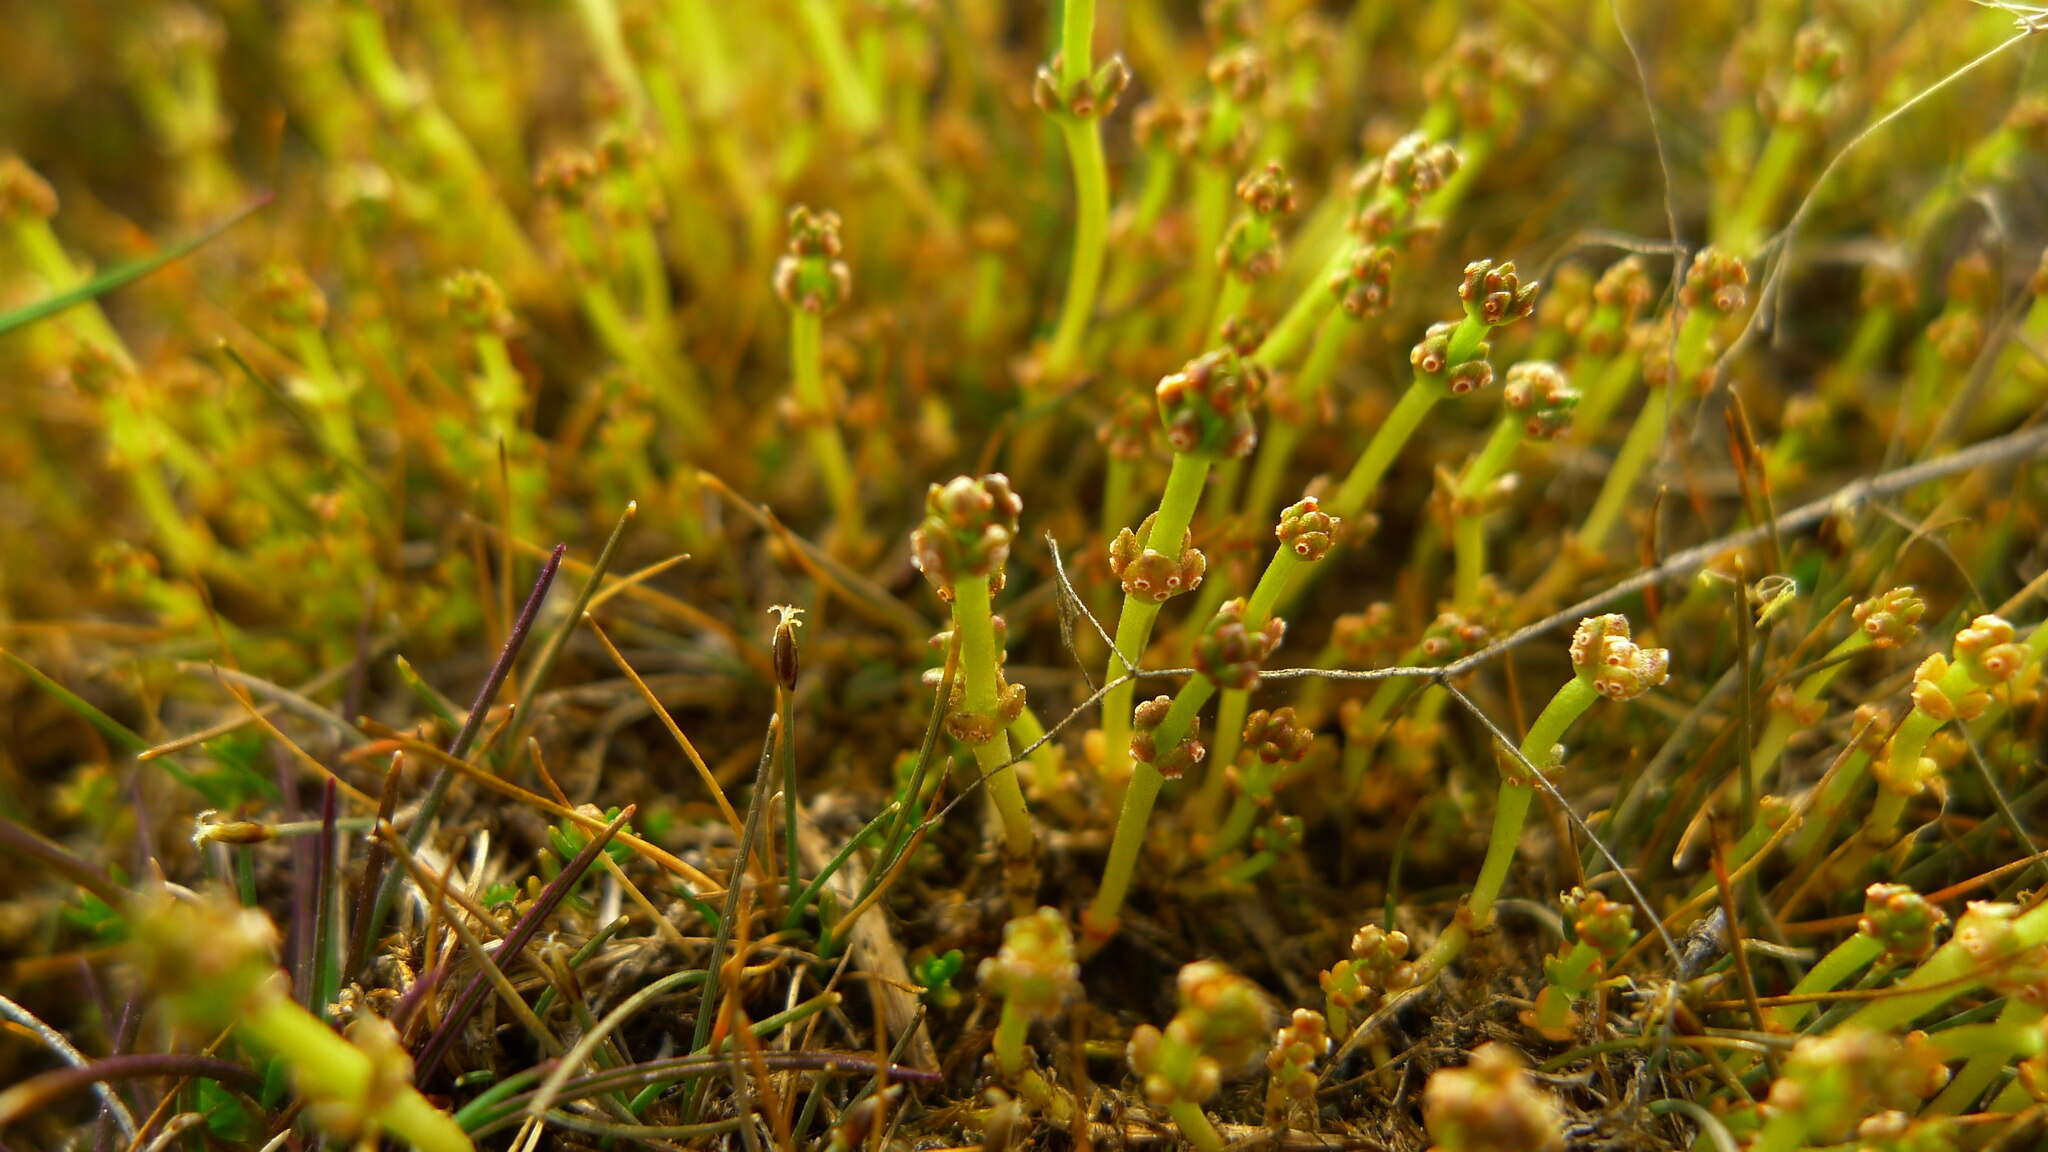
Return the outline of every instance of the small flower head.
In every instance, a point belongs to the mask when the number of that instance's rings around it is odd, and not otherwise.
[[[1473,1051],[1469,1063],[1461,1068],[1442,1068],[1432,1074],[1423,1092],[1423,1114],[1435,1152],[1560,1152],[1564,1147],[1565,1116],[1554,1098],[1539,1088],[1527,1074],[1522,1060],[1511,1047],[1497,1042],[1485,1044]]]
[[[1282,545],[1301,559],[1313,562],[1323,559],[1330,551],[1342,526],[1342,519],[1321,510],[1319,500],[1311,495],[1284,509],[1274,534]]]
[[[1048,1020],[1057,1016],[1080,988],[1079,971],[1072,935],[1064,917],[1054,908],[1043,907],[1033,913],[1010,920],[1005,926],[1003,944],[998,954],[982,961],[978,972],[981,983],[1032,1020]]]
[[[1272,161],[1241,178],[1236,187],[1236,196],[1256,217],[1269,218],[1290,214],[1295,210],[1296,202],[1294,184],[1278,161]]]
[[[1497,263],[1483,259],[1467,264],[1459,293],[1469,315],[1482,320],[1489,326],[1500,326],[1532,315],[1540,286],[1535,281],[1523,286],[1512,260]]]
[[[1252,314],[1233,314],[1225,318],[1218,333],[1219,343],[1242,357],[1251,356],[1264,341],[1270,326]],[[1267,383],[1268,390],[1272,391],[1269,379]]]
[[[1767,1106],[1772,1112],[1798,1111],[1806,1121],[1810,1143],[1827,1145],[1848,1137],[1862,1119],[1887,1110],[1916,1110],[1921,1100],[1939,1090],[1948,1075],[1938,1055],[1925,1046],[1923,1034],[1914,1033],[1903,1040],[1889,1033],[1863,1029],[1842,1028],[1800,1040],[1783,1063],[1781,1074],[1770,1089]]]
[[[1653,299],[1654,290],[1642,260],[1638,256],[1629,255],[1609,266],[1594,284],[1593,299],[1597,306],[1619,310],[1624,326],[1632,322]]]
[[[1265,1003],[1252,983],[1218,961],[1202,960],[1183,966],[1176,981],[1181,1009],[1167,1029],[1227,1069],[1247,1064],[1259,1055],[1269,1027]]]
[[[1564,913],[1572,920],[1577,939],[1591,947],[1609,962],[1620,956],[1634,941],[1637,935],[1633,927],[1634,906],[1612,900],[1597,891],[1576,888],[1563,896]]]
[[[1069,86],[1062,86],[1064,54],[1056,55],[1037,70],[1032,87],[1033,102],[1042,110],[1052,115],[1084,120],[1102,118],[1113,112],[1131,79],[1131,70],[1120,55],[1113,56],[1098,67],[1094,74]]]
[[[1894,963],[1915,963],[1927,956],[1934,948],[1936,934],[1949,920],[1943,910],[1906,885],[1876,882],[1867,888],[1864,910],[1857,927],[1862,934],[1878,941],[1884,946],[1885,956]]]
[[[786,255],[777,263],[773,283],[778,296],[787,306],[820,315],[834,311],[851,292],[850,269],[841,257],[840,217],[833,211],[814,211],[800,204],[791,210],[788,220],[789,239]]]
[[[1241,598],[1225,602],[1193,645],[1193,664],[1199,671],[1224,689],[1247,690],[1256,685],[1261,667],[1284,638],[1285,623],[1277,617],[1268,618],[1258,629],[1247,628],[1243,618],[1245,603]]]
[[[1438,615],[1425,630],[1418,648],[1423,659],[1430,664],[1450,663],[1484,647],[1492,635],[1486,625],[1454,611],[1446,611]]]
[[[1632,641],[1628,620],[1618,613],[1583,619],[1575,632],[1570,648],[1572,664],[1578,675],[1588,679],[1601,694],[1616,700],[1631,700],[1664,683],[1668,676],[1669,652],[1665,649],[1642,649]]]
[[[1888,649],[1912,639],[1918,632],[1917,624],[1925,611],[1925,604],[1915,593],[1915,589],[1909,585],[1892,588],[1857,604],[1852,611],[1852,617],[1874,648]]]
[[[951,599],[953,583],[964,577],[989,576],[993,590],[999,589],[1004,566],[1017,531],[1023,505],[1002,473],[993,473],[977,479],[965,476],[928,488],[925,515],[912,537],[914,563],[946,601]]]
[[[1209,83],[1218,95],[1240,105],[1248,105],[1257,101],[1264,93],[1268,80],[1268,71],[1263,57],[1256,48],[1246,44],[1221,53],[1210,62],[1207,71]]]
[[[1137,705],[1133,712],[1131,750],[1134,760],[1151,765],[1167,779],[1177,779],[1190,767],[1201,762],[1206,756],[1206,747],[1200,743],[1198,735],[1199,720],[1192,722],[1187,732],[1173,748],[1160,748],[1156,734],[1172,707],[1172,698],[1162,695]]]
[[[512,330],[513,322],[501,289],[493,278],[480,270],[468,269],[452,273],[442,281],[442,291],[450,316],[466,330],[477,334],[506,335]]]
[[[1330,288],[1344,314],[1355,319],[1384,312],[1391,300],[1391,277],[1394,256],[1393,249],[1380,245],[1366,245],[1354,250],[1346,267],[1331,277]]]
[[[1266,1061],[1270,1077],[1266,1101],[1266,1112],[1269,1123],[1280,1123],[1294,1107],[1309,1103],[1314,1097],[1316,1082],[1313,1066],[1331,1050],[1332,1042],[1325,1017],[1312,1009],[1296,1009],[1287,1024],[1278,1030]]]
[[[554,150],[543,158],[536,170],[535,186],[548,200],[563,208],[579,208],[586,202],[599,176],[599,165],[596,157],[586,149],[565,147]]]
[[[1184,455],[1234,458],[1249,454],[1257,439],[1249,407],[1263,386],[1262,373],[1230,349],[1218,349],[1189,362],[1181,370],[1162,379],[1155,391],[1162,421],[1174,451]]]
[[[1314,732],[1298,725],[1294,711],[1290,706],[1270,711],[1261,708],[1247,716],[1242,731],[1242,748],[1268,764],[1299,763],[1307,754],[1314,741]]]
[[[1968,627],[1958,632],[1954,644],[1955,662],[1966,670],[1972,679],[1983,685],[1992,686],[2006,683],[2021,671],[2027,663],[2027,649],[2016,642],[2016,632],[2012,624],[1998,616],[1987,614],[1976,617]]]
[[[233,1022],[276,971],[277,932],[263,912],[209,896],[192,902],[157,893],[141,898],[128,917],[133,932],[125,952],[144,985],[158,995],[176,1018],[200,1030],[216,1029]]]
[[[1520,362],[1508,369],[1502,399],[1509,409],[1523,417],[1523,433],[1532,440],[1550,440],[1569,427],[1573,411],[1581,398],[1560,369],[1547,361]]]
[[[1121,529],[1109,547],[1109,561],[1113,573],[1120,581],[1127,595],[1163,602],[1173,596],[1200,587],[1207,565],[1205,554],[1192,546],[1192,532],[1184,531],[1178,548],[1171,554],[1161,552],[1141,542],[1149,541],[1157,513],[1147,516],[1135,532],[1129,528]]]
[[[1738,256],[1708,246],[1700,250],[1694,257],[1679,291],[1680,304],[1688,310],[1705,308],[1726,316],[1740,311],[1746,305],[1749,275],[1746,265]]]
[[[1911,694],[1914,710],[1940,721],[1976,719],[1990,704],[1989,694],[1981,689],[1955,690],[1955,686],[1948,684],[1952,667],[1948,658],[1939,653],[1931,655],[1916,668]]]
[[[1116,397],[1111,414],[1097,426],[1097,438],[1112,458],[1128,461],[1143,460],[1148,454],[1156,428],[1155,405],[1140,395],[1126,392]]]
[[[1347,667],[1363,667],[1380,662],[1390,653],[1395,634],[1396,613],[1390,601],[1376,601],[1362,612],[1345,614],[1338,617],[1332,627],[1331,642]]]

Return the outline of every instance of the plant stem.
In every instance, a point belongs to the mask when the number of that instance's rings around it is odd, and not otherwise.
[[[993,1051],[999,1073],[1006,1082],[1016,1083],[1025,1067],[1025,1049],[1029,1022],[1025,1014],[1017,1010],[1014,1003],[1006,998],[1001,1009],[993,1040]]]
[[[1331,504],[1332,513],[1346,519],[1353,519],[1363,512],[1398,453],[1442,395],[1442,386],[1430,381],[1418,380],[1411,384],[1374,434],[1366,449],[1347,474]]]
[[[452,1117],[435,1108],[410,1084],[382,1084],[370,1055],[354,1045],[291,1000],[273,983],[257,995],[257,1001],[246,1009],[239,1022],[240,1030],[266,1050],[286,1060],[302,1095],[365,1103],[373,1110],[363,1117],[425,1152],[471,1152],[473,1144]],[[372,1083],[379,1083],[378,1093],[384,1098],[373,1098]]]
[[[1455,960],[1469,942],[1473,931],[1486,927],[1518,847],[1520,836],[1535,793],[1535,785],[1504,777],[1497,802],[1494,825],[1480,874],[1466,903],[1454,923],[1416,964],[1417,984],[1428,982]],[[1576,675],[1559,689],[1532,725],[1520,747],[1521,756],[1541,769],[1553,765],[1553,750],[1569,728],[1600,696],[1588,679]]]
[[[1186,1100],[1177,1100],[1168,1106],[1168,1113],[1180,1129],[1183,1137],[1200,1152],[1223,1152],[1226,1146],[1223,1139],[1197,1103]]]
[[[1846,658],[1870,644],[1869,635],[1858,629],[1836,644],[1823,659],[1825,666],[1803,678],[1793,693],[1794,706],[1776,712],[1753,748],[1750,761],[1752,791],[1761,796],[1769,774],[1783,754],[1790,739],[1800,725],[1795,714],[1815,702],[1846,665]]]
[[[1222,799],[1228,767],[1235,763],[1242,739],[1242,728],[1248,708],[1249,690],[1232,688],[1222,691],[1208,769],[1193,809],[1197,825],[1207,824]],[[1242,618],[1247,631],[1257,631],[1265,626],[1280,599],[1309,564],[1283,543],[1274,553],[1247,602]]]
[[[1269,420],[1258,445],[1242,510],[1249,515],[1257,516],[1274,505],[1293,455],[1304,434],[1303,424],[1276,416]],[[1334,313],[1326,315],[1315,329],[1314,342],[1303,365],[1293,382],[1293,402],[1311,412],[1330,380],[1354,326],[1348,318]],[[1255,359],[1265,356],[1264,344]]]
[[[1211,463],[1208,457],[1176,453],[1149,536],[1140,545],[1162,551],[1177,550],[1198,505]],[[1105,681],[1112,681],[1138,669],[1162,605],[1158,601],[1126,595],[1120,610],[1113,651],[1109,655]],[[1136,682],[1127,682],[1108,691],[1103,702],[1102,777],[1114,786],[1130,775],[1130,723]]]
[[[962,576],[954,582],[953,623],[961,645],[961,673],[963,680],[963,706],[966,711],[998,720],[1000,709],[999,655],[995,643],[988,576]],[[1013,861],[1028,858],[1033,850],[1034,828],[1014,767],[1010,765],[1011,748],[1007,730],[999,724],[992,739],[973,745],[975,761],[988,778],[990,792],[1004,828],[1007,854]]]
[[[1484,446],[1460,478],[1456,494],[1460,507],[1454,514],[1453,541],[1455,564],[1454,603],[1470,609],[1476,605],[1480,582],[1486,570],[1484,512],[1477,510],[1465,511],[1466,507],[1477,503],[1483,494],[1506,469],[1521,438],[1521,423],[1511,414],[1498,421]]]
[[[1044,375],[1048,384],[1055,386],[1073,373],[1089,320],[1093,313],[1105,259],[1109,200],[1109,191],[1099,125],[1095,119],[1064,118],[1060,125],[1073,175],[1077,207],[1073,254],[1061,314],[1047,353]],[[1092,2],[1069,1],[1069,10],[1093,7]]]
[[[832,405],[824,383],[822,365],[822,315],[803,308],[792,308],[791,313],[791,358],[796,399],[807,421],[805,433],[810,452],[815,459],[845,540],[857,540],[863,533],[863,520],[857,480],[840,432],[832,417]]]
[[[1101,940],[1113,934],[1132,881],[1153,806],[1165,778],[1152,763],[1138,762],[1125,792],[1109,855],[1097,894],[1083,917],[1084,932],[1092,939]],[[1181,689],[1154,735],[1154,745],[1161,755],[1171,755],[1185,736],[1201,708],[1214,693],[1217,686],[1205,676],[1197,675]]]

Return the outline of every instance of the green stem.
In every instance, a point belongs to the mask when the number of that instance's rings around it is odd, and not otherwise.
[[[1421,983],[1433,978],[1459,956],[1474,930],[1486,927],[1518,847],[1520,836],[1535,794],[1535,784],[1502,780],[1492,833],[1477,881],[1459,917],[1417,964]],[[1532,725],[1520,747],[1522,757],[1542,770],[1551,766],[1553,750],[1572,724],[1601,696],[1587,678],[1576,676],[1560,688]]]
[[[1016,1084],[1025,1066],[1025,1050],[1029,1021],[1022,1012],[1018,1011],[1013,1001],[1006,999],[1002,1006],[993,1039],[993,1051],[999,1072],[1005,1082]]]
[[[1185,1100],[1177,1100],[1168,1106],[1169,1115],[1180,1129],[1183,1137],[1200,1152],[1222,1152],[1227,1147],[1223,1139],[1197,1103]]]
[[[1995,1025],[1979,1026],[1990,1031],[1982,1032],[1962,1028],[1948,1029],[1934,1035],[1937,1042],[1948,1041],[1945,1051],[1968,1058],[1943,1091],[1924,1109],[1927,1115],[1958,1115],[1969,1109],[2015,1056],[2030,1056],[2039,1052],[2043,1008],[2015,996],[2007,999]]]
[[[875,134],[880,126],[882,117],[876,98],[867,86],[847,46],[836,0],[799,0],[798,11],[807,38],[825,77],[834,114],[855,137],[865,139]]]
[[[1498,421],[1484,446],[1460,479],[1457,493],[1462,507],[1454,521],[1453,540],[1455,563],[1454,602],[1463,607],[1476,607],[1480,583],[1486,569],[1484,513],[1476,509],[1466,513],[1462,508],[1480,501],[1483,494],[1506,470],[1521,439],[1521,423],[1511,414]]]
[[[1610,468],[1600,492],[1579,533],[1579,541],[1591,551],[1602,548],[1630,498],[1636,481],[1646,468],[1665,433],[1670,408],[1668,390],[1659,387],[1649,394],[1619,453]]]
[[[848,540],[856,539],[863,533],[863,518],[857,480],[838,425],[833,421],[832,405],[824,383],[822,367],[822,316],[802,308],[791,309],[791,356],[796,399],[807,420],[806,442],[817,464],[842,531]]]
[[[263,1048],[287,1062],[302,1095],[362,1103],[367,1113],[359,1119],[372,1122],[423,1152],[471,1152],[473,1144],[452,1117],[434,1107],[410,1084],[383,1084],[371,1057],[271,986],[242,1015],[238,1028]]]
[[[1194,808],[1198,822],[1205,822],[1215,811],[1223,796],[1228,767],[1235,763],[1242,740],[1242,728],[1248,708],[1249,689],[1230,688],[1223,691],[1219,705],[1215,734],[1207,771]],[[1274,613],[1275,607],[1309,563],[1283,544],[1274,553],[1247,601],[1242,621],[1248,630],[1262,629]]]
[[[1165,552],[1177,550],[1192,521],[1212,461],[1207,457],[1176,453],[1150,534],[1141,546]],[[1125,595],[1115,635],[1115,650],[1110,653],[1104,681],[1113,681],[1137,669],[1137,664],[1124,661],[1141,662],[1162,605],[1158,601]],[[1129,735],[1135,685],[1135,680],[1110,689],[1103,700],[1103,777],[1114,785],[1124,779],[1130,772]]]
[[[1304,428],[1300,423],[1275,417],[1268,422],[1253,462],[1251,478],[1242,508],[1247,515],[1259,516],[1275,505],[1295,449],[1303,438]],[[1349,318],[1333,312],[1325,316],[1315,329],[1314,341],[1292,387],[1294,403],[1307,411],[1319,403],[1355,326]],[[1265,355],[1264,345],[1255,359]]]
[[[998,720],[1000,711],[1000,671],[993,624],[989,578],[984,576],[962,576],[954,581],[953,624],[961,646],[961,675],[963,679],[963,706],[966,711]],[[973,745],[977,764],[988,777],[989,787],[1004,828],[1007,854],[1013,861],[1028,858],[1033,851],[1034,828],[1014,767],[1010,765],[1011,747],[1007,731],[999,726],[992,739]]]
[[[1816,701],[1846,665],[1846,658],[1870,644],[1869,635],[1858,629],[1836,644],[1823,659],[1826,666],[1806,676],[1793,691],[1794,706],[1776,711],[1751,753],[1751,788],[1754,794],[1761,795],[1771,771],[1782,756],[1791,737],[1801,724],[1796,715]]]
[[[1795,997],[1819,995],[1834,991],[1848,983],[1859,972],[1878,960],[1883,955],[1883,945],[1875,937],[1859,932],[1840,943],[1811,968],[1792,988],[1790,995]],[[1822,1006],[1818,1002],[1779,1005],[1766,1010],[1766,1018],[1771,1028],[1791,1031],[1800,1028],[1805,1020]]]
[[[1141,761],[1135,768],[1123,801],[1098,893],[1084,916],[1084,929],[1092,938],[1101,939],[1113,934],[1131,884],[1153,807],[1164,780],[1157,766]],[[1181,689],[1154,735],[1154,746],[1162,756],[1170,756],[1190,729],[1201,708],[1214,693],[1217,686],[1205,676],[1197,675]]]
[[[1443,395],[1442,386],[1434,381],[1418,379],[1410,385],[1369,442],[1365,451],[1353,465],[1331,502],[1331,511],[1342,519],[1356,519],[1369,505],[1376,489],[1402,448]]]
[[[1624,350],[1607,361],[1583,363],[1574,367],[1573,378],[1587,382],[1581,400],[1573,411],[1571,437],[1582,443],[1589,443],[1597,439],[1621,399],[1627,394],[1629,384],[1640,367],[1640,357],[1634,350]]]
[[[1048,350],[1044,372],[1048,386],[1055,387],[1073,373],[1089,320],[1094,310],[1105,258],[1109,199],[1108,183],[1099,126],[1094,119],[1063,118],[1060,125],[1073,175],[1077,207],[1076,228],[1066,294],[1058,324]],[[1092,8],[1092,3],[1070,3],[1070,7]]]

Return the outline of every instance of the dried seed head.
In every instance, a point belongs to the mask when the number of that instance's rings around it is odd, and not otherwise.
[[[1669,652],[1665,649],[1642,649],[1632,642],[1628,620],[1618,613],[1583,619],[1575,632],[1570,649],[1572,663],[1579,676],[1588,679],[1601,694],[1616,700],[1631,700],[1664,683],[1668,677]]]
[[[1852,617],[1874,648],[1888,649],[1912,639],[1918,632],[1917,624],[1925,611],[1925,605],[1911,585],[1892,588],[1857,604],[1852,611]]]
[[[992,591],[1000,590],[1002,573],[1017,530],[1023,505],[1002,473],[991,473],[978,479],[961,475],[943,486],[935,484],[928,489],[925,516],[912,536],[914,563],[946,601],[952,598],[952,587],[961,577],[989,576]]]
[[[1894,963],[1916,963],[1934,950],[1936,933],[1949,921],[1944,911],[1906,885],[1889,883],[1876,883],[1867,887],[1864,911],[1858,922],[1858,931],[1882,944],[1887,958]]]
[[[1528,1076],[1521,1057],[1509,1046],[1495,1042],[1475,1049],[1466,1067],[1440,1069],[1432,1074],[1423,1092],[1423,1115],[1436,1152],[1562,1152],[1565,1117],[1557,1102]]]
[[[1303,560],[1313,562],[1322,560],[1333,547],[1343,523],[1342,519],[1321,510],[1319,499],[1310,495],[1283,510],[1275,534],[1281,545]]]
[[[1079,990],[1079,971],[1071,931],[1059,910],[1044,906],[1033,913],[1012,919],[1005,925],[1003,945],[997,955],[981,961],[979,978],[990,990],[1032,1020],[1053,1020]]]
[[[1746,305],[1749,276],[1745,262],[1737,256],[1712,247],[1698,250],[1679,290],[1679,301],[1686,310],[1708,308],[1725,316],[1738,312]]]
[[[801,618],[804,609],[788,605],[776,605],[768,609],[768,613],[777,617],[772,638],[772,662],[778,684],[786,692],[794,691],[800,668],[799,650],[797,631],[804,623]]]
[[[1567,428],[1581,396],[1570,384],[1564,373],[1551,362],[1520,362],[1508,370],[1502,398],[1508,408],[1522,416],[1524,434],[1531,440],[1550,440]]]
[[[1191,647],[1194,667],[1222,688],[1244,691],[1256,685],[1260,669],[1284,637],[1285,623],[1277,617],[1270,618],[1258,629],[1247,628],[1243,619],[1245,603],[1242,599],[1232,599],[1224,603]]]
[[[1155,390],[1162,422],[1174,451],[1182,455],[1233,458],[1248,455],[1256,442],[1256,431],[1249,408],[1264,386],[1264,371],[1227,348],[1215,350],[1187,363],[1181,370],[1162,379]]]

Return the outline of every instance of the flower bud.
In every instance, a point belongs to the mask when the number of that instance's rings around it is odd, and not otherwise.
[[[961,475],[943,486],[934,484],[928,489],[925,516],[912,536],[914,564],[945,600],[951,600],[953,584],[963,577],[989,576],[993,592],[1000,589],[1001,575],[1018,528],[1022,505],[1002,473],[993,473],[977,479]]]
[[[1246,605],[1242,599],[1232,599],[1224,603],[1192,646],[1193,663],[1197,670],[1224,689],[1245,691],[1256,685],[1261,667],[1284,638],[1285,624],[1279,617],[1272,617],[1256,630],[1246,627],[1243,616]]]
[[[1263,372],[1230,349],[1218,349],[1188,362],[1181,370],[1162,379],[1155,391],[1162,421],[1174,451],[1183,455],[1232,458],[1247,455],[1257,441],[1249,407],[1263,385]]]
[[[1072,934],[1064,918],[1055,908],[1043,907],[1033,913],[1015,918],[1005,924],[1003,944],[998,954],[981,962],[978,979],[990,990],[1032,1020],[1050,1020],[1058,1015],[1081,987]]]
[[[1565,1118],[1557,1102],[1528,1078],[1522,1059],[1506,1044],[1491,1042],[1476,1048],[1463,1068],[1441,1068],[1432,1074],[1423,1092],[1423,1118],[1436,1152],[1560,1152],[1564,1147]]]
[[[513,320],[497,282],[486,273],[475,269],[466,269],[448,275],[441,283],[442,293],[450,316],[466,330],[476,334],[507,335],[513,327]]]
[[[851,292],[850,268],[839,258],[842,248],[839,216],[831,211],[815,212],[800,204],[791,210],[788,220],[789,237],[787,253],[776,265],[773,282],[777,295],[787,306],[821,316],[836,309]]]
[[[1113,574],[1118,577],[1127,595],[1163,602],[1173,596],[1200,587],[1207,565],[1205,554],[1192,546],[1192,532],[1184,531],[1178,549],[1171,556],[1139,543],[1149,539],[1157,512],[1147,516],[1136,532],[1123,528],[1109,546],[1109,561]]]
[[[1601,694],[1617,700],[1631,700],[1664,683],[1668,677],[1669,652],[1665,649],[1642,649],[1631,640],[1628,620],[1618,613],[1583,619],[1575,632],[1570,649],[1572,664],[1579,675],[1588,679]]]
[[[1391,276],[1394,255],[1392,249],[1377,245],[1367,245],[1355,249],[1346,268],[1330,277],[1330,288],[1344,314],[1354,319],[1383,312],[1391,301]]]
[[[1740,311],[1747,302],[1746,290],[1749,280],[1746,264],[1738,257],[1715,248],[1709,247],[1698,250],[1679,290],[1679,303],[1687,310],[1707,308],[1726,316]]]
[[[1290,550],[1300,559],[1312,562],[1322,560],[1333,547],[1342,523],[1342,519],[1321,510],[1319,500],[1311,495],[1284,509],[1274,533],[1282,546]]]
[[[1161,695],[1136,706],[1133,713],[1131,751],[1135,760],[1151,765],[1166,779],[1177,779],[1190,767],[1201,762],[1206,756],[1206,749],[1198,739],[1199,720],[1192,722],[1187,732],[1172,749],[1158,748],[1156,734],[1171,708],[1173,698]]]
[[[1905,884],[1875,883],[1867,887],[1864,911],[1858,922],[1858,932],[1882,943],[1885,957],[1892,963],[1916,963],[1934,950],[1936,933],[1948,922],[1946,913]]]
[[[1913,638],[1918,632],[1917,623],[1925,611],[1925,604],[1915,593],[1914,587],[1907,585],[1893,588],[1857,604],[1852,611],[1852,618],[1868,637],[1873,648],[1889,649]]]
[[[1509,410],[1523,416],[1523,433],[1531,440],[1550,440],[1567,428],[1581,395],[1570,384],[1564,373],[1552,363],[1539,361],[1518,363],[1508,370],[1502,399]]]
[[[1467,264],[1459,292],[1468,314],[1480,319],[1490,326],[1500,326],[1532,315],[1540,285],[1534,282],[1522,285],[1512,260],[1499,263],[1483,259]]]
[[[1314,731],[1298,726],[1294,710],[1290,706],[1270,711],[1263,709],[1252,712],[1246,719],[1242,729],[1241,746],[1267,764],[1298,763],[1304,759],[1314,740]]]

